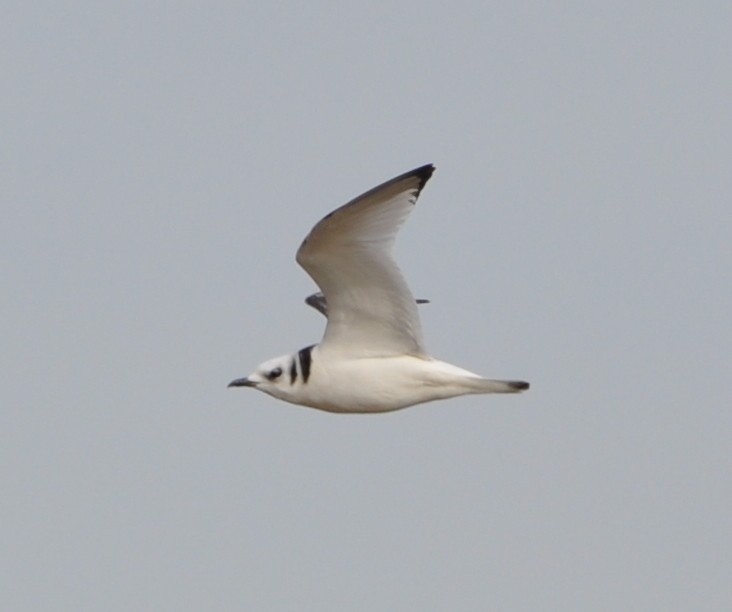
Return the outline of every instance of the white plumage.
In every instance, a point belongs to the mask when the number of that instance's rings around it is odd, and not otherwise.
[[[425,165],[377,186],[330,213],[315,225],[298,250],[297,260],[319,286],[323,293],[310,296],[306,301],[327,316],[326,332],[320,344],[261,364],[250,376],[232,381],[229,386],[251,386],[286,401],[334,412],[380,412],[394,410],[424,402],[472,393],[513,393],[528,389],[527,382],[491,380],[428,356],[424,346],[416,301],[391,254],[397,233],[413,208],[422,189],[434,171],[433,165]]]

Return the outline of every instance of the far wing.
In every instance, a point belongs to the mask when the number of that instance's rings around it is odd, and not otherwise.
[[[433,165],[426,165],[399,176],[365,193],[332,212],[315,225],[298,250],[297,261],[316,282],[324,294],[328,324],[320,348],[356,356],[383,356],[403,354],[425,355],[416,302],[391,254],[397,232],[412,209],[421,190],[434,171]]]
[[[328,316],[327,305],[325,297],[322,293],[318,292],[310,295],[304,299],[307,304],[312,307],[322,314],[327,318]]]
[[[313,308],[322,314],[327,318],[328,316],[328,308],[324,293],[318,292],[305,297],[305,303]],[[424,304],[429,303],[430,300],[418,298],[415,300],[417,304]]]

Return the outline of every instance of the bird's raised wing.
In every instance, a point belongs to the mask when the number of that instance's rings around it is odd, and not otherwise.
[[[416,302],[391,254],[397,232],[414,206],[421,190],[434,171],[433,165],[425,165],[395,178],[372,189],[332,212],[315,225],[298,250],[297,261],[315,281],[325,296],[328,322],[323,340],[320,345],[321,350],[335,351],[355,356],[425,355]]]

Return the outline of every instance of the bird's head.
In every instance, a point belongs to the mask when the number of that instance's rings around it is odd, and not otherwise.
[[[252,387],[278,398],[283,399],[288,395],[287,390],[291,384],[289,372],[293,362],[293,357],[289,355],[274,358],[264,362],[257,367],[253,373],[243,378],[236,379],[229,383],[228,387]]]

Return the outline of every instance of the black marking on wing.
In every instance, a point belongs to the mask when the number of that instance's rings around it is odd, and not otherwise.
[[[297,378],[297,362],[295,358],[293,356],[290,366],[289,374],[290,372],[290,381],[291,385],[294,384]]]
[[[420,182],[418,186],[417,191],[419,193],[430,178],[434,172],[435,168],[432,164],[427,164],[412,171],[411,174],[413,174],[419,178]]]
[[[298,357],[303,378],[303,383],[307,383],[309,378],[312,360],[312,351],[315,345],[311,345],[300,350],[298,354]]]

